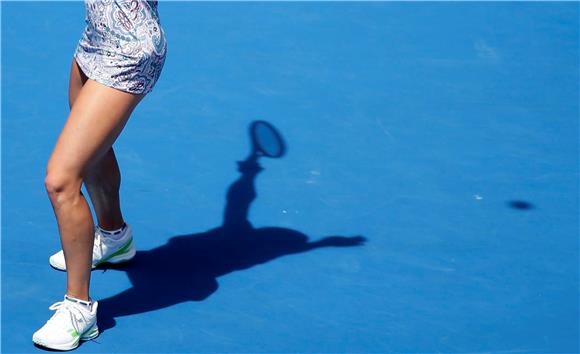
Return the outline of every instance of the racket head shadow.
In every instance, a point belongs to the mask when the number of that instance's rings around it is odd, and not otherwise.
[[[264,156],[272,158],[279,158],[286,154],[286,145],[281,135],[273,125],[263,120],[252,121],[250,128],[250,134],[254,153],[260,156]]]

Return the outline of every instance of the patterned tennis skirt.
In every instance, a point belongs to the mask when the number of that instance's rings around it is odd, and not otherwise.
[[[160,22],[157,6],[157,1],[133,0],[85,0],[86,16],[86,27],[74,53],[74,58],[83,72],[91,79],[110,87],[134,94],[148,93],[153,89],[159,77],[165,62],[167,47],[165,33]]]

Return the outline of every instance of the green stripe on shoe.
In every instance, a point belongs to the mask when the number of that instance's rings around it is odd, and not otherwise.
[[[96,267],[101,264],[104,263],[105,263],[113,257],[121,255],[125,253],[129,250],[132,243],[132,237],[124,246],[112,254],[105,258],[100,261],[93,266]]]

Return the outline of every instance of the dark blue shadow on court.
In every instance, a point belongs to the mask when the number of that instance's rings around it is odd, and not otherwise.
[[[510,208],[518,210],[530,210],[535,209],[535,205],[531,203],[523,200],[512,200],[507,202],[507,204]]]
[[[255,180],[258,174],[264,170],[258,163],[258,157],[254,151],[246,160],[238,162],[238,169],[241,175],[229,188],[222,226],[205,232],[172,237],[167,244],[148,251],[138,251],[134,259],[126,264],[108,266],[108,268],[125,271],[132,283],[132,287],[116,295],[99,301],[99,329],[105,330],[115,326],[115,318],[157,310],[188,301],[203,301],[218,289],[217,278],[232,272],[249,268],[285,255],[301,253],[322,247],[346,247],[362,245],[367,239],[361,236],[348,237],[340,236],[330,236],[311,243],[305,234],[295,230],[277,227],[254,228],[248,220],[248,213],[251,203],[256,199]]]

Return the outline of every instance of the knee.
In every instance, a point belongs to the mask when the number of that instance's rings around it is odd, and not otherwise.
[[[82,182],[80,178],[72,173],[53,168],[46,169],[47,170],[44,182],[47,193],[54,206],[59,205],[70,201],[74,201],[78,196],[80,191],[80,186]]]

